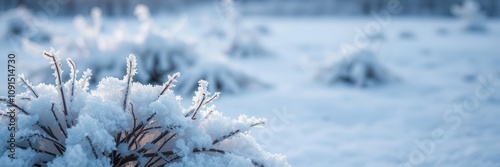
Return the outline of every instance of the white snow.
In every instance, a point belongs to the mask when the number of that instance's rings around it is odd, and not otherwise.
[[[175,129],[179,136],[200,135],[192,140],[176,140],[165,147],[169,149],[177,148],[180,152],[210,144],[207,139],[219,138],[238,128],[244,128],[258,120],[248,117],[249,122],[237,120],[241,114],[267,119],[266,125],[261,128],[255,127],[248,133],[241,133],[219,143],[217,149],[230,149],[232,153],[222,154],[209,152],[188,155],[174,165],[181,166],[225,165],[230,166],[252,166],[251,158],[268,166],[279,166],[288,163],[293,166],[396,166],[407,163],[417,166],[500,166],[500,129],[498,109],[500,105],[500,50],[498,46],[500,34],[500,21],[494,17],[484,22],[488,28],[488,33],[467,33],[462,31],[460,20],[453,18],[394,16],[383,30],[383,39],[374,51],[377,61],[398,78],[398,82],[363,89],[340,85],[328,85],[315,80],[317,67],[304,67],[303,64],[322,64],[337,52],[343,44],[355,43],[356,29],[376,20],[370,17],[347,16],[343,17],[256,17],[246,17],[244,21],[255,25],[262,24],[273,32],[267,36],[259,39],[260,44],[273,51],[273,57],[251,57],[244,59],[231,59],[221,63],[242,71],[254,78],[270,85],[269,89],[247,90],[237,94],[222,92],[220,98],[216,100],[217,109],[208,105],[200,109],[195,121],[183,118],[188,106],[193,105],[190,96],[185,96],[179,105],[177,92],[168,91],[159,97],[162,87],[133,82],[129,101],[133,103],[136,115],[143,120],[158,110],[155,118],[165,122],[158,123],[177,122],[182,128]],[[73,109],[87,116],[80,116],[91,125],[87,127],[77,126],[86,133],[79,133],[79,139],[67,140],[76,143],[66,150],[72,154],[56,158],[53,163],[69,165],[74,162],[90,165],[87,160],[93,157],[87,141],[80,138],[86,134],[98,137],[93,143],[102,143],[101,150],[114,149],[109,143],[109,134],[98,130],[115,131],[131,128],[131,124],[119,121],[131,120],[131,115],[116,116],[122,109],[126,82],[120,80],[126,73],[125,59],[134,47],[154,50],[165,55],[174,44],[188,55],[196,55],[188,61],[214,53],[223,55],[227,42],[214,42],[215,46],[208,45],[203,35],[208,27],[196,16],[190,15],[182,31],[173,38],[166,39],[157,34],[139,44],[134,44],[136,34],[142,29],[149,34],[152,30],[146,26],[141,27],[140,22],[148,19],[159,27],[170,27],[180,16],[148,16],[141,20],[134,18],[119,20],[115,18],[102,18],[103,27],[118,27],[119,23],[125,25],[124,42],[100,52],[91,40],[81,46],[90,53],[99,52],[95,58],[74,58],[80,56],[79,52],[61,51],[61,58],[72,57],[80,71],[89,68],[102,74],[91,75],[96,82],[89,87],[85,81],[87,77],[77,78],[79,97],[90,97],[73,100],[100,104],[91,106],[80,103],[72,104]],[[32,126],[34,120],[49,120],[53,122],[53,117],[49,115],[52,103],[59,104],[58,91],[54,86],[53,70],[42,71],[42,78],[51,80],[39,86],[40,80],[32,79],[29,74],[40,69],[47,62],[41,55],[43,50],[33,53],[26,50],[18,52],[18,75],[24,72],[41,98],[35,98],[31,92],[22,93],[18,97],[31,97],[31,103],[22,105],[28,112],[40,116],[31,118],[20,117],[20,127]],[[58,34],[51,34],[54,39],[61,38],[70,41],[83,35],[74,31],[73,19],[56,18],[52,21]],[[22,157],[15,161],[0,156],[0,163],[15,166],[25,166],[22,160],[35,156],[34,152],[17,150]],[[218,64],[219,59],[186,64],[183,68],[207,70],[226,67],[203,66],[203,62]],[[143,81],[141,68],[142,55],[136,53],[139,72],[134,80]],[[101,37],[114,41],[113,30],[100,31]],[[6,95],[6,79],[0,79],[0,95]],[[5,48],[24,47],[19,45],[12,45],[7,38],[0,42]],[[178,89],[183,79],[193,77],[185,70],[177,83]],[[63,80],[67,81],[70,69],[63,66]],[[67,48],[66,43],[53,42],[54,48]],[[193,35],[202,48],[187,42]],[[446,136],[441,140],[432,140],[433,136],[442,132]],[[214,83],[209,82],[208,92],[214,92]],[[196,90],[198,82],[192,78],[191,87]],[[108,113],[98,113],[97,108],[109,109]],[[155,59],[151,59],[145,65],[150,68]],[[122,146],[118,146],[119,152],[128,153]],[[162,84],[171,72],[163,74]],[[6,119],[0,115],[0,123],[5,124]],[[6,78],[6,73],[0,72],[0,78]],[[455,107],[468,109],[461,113]],[[40,43],[42,49],[51,48]],[[83,72],[84,76],[91,76],[90,72]],[[109,162],[104,159],[93,163]],[[114,78],[102,78],[111,74]],[[145,163],[147,159],[143,158],[139,160]],[[7,134],[3,127],[0,132]],[[195,68],[187,68],[198,63]],[[64,114],[57,109],[59,116]],[[0,61],[4,68],[6,62]],[[116,65],[108,68],[109,63]],[[304,58],[312,62],[303,62]]]
[[[193,105],[186,109],[181,106],[179,98],[175,96],[171,90],[163,92],[161,86],[143,85],[133,81],[133,76],[137,73],[136,68],[137,63],[134,55],[130,55],[126,60],[127,65],[126,74],[122,80],[112,77],[105,77],[95,89],[88,93],[85,87],[88,83],[82,83],[83,87],[74,87],[76,73],[67,82],[62,80],[59,52],[52,49],[49,53],[45,52],[46,57],[51,59],[57,86],[40,84],[33,87],[27,80],[24,84],[28,89],[17,98],[15,103],[18,109],[26,112],[18,116],[18,129],[16,133],[16,149],[20,149],[22,161],[13,161],[4,158],[10,154],[6,150],[0,160],[5,164],[21,164],[27,166],[39,165],[58,166],[118,166],[130,164],[144,166],[155,165],[159,161],[166,166],[176,163],[183,163],[191,157],[200,157],[193,154],[207,154],[202,159],[194,158],[199,162],[187,161],[188,164],[199,164],[207,160],[217,162],[208,166],[218,166],[223,165],[227,162],[231,164],[274,164],[271,166],[290,166],[281,154],[270,154],[261,149],[243,151],[237,150],[223,143],[227,140],[239,140],[243,142],[252,141],[253,138],[236,138],[238,136],[248,132],[251,127],[264,124],[265,120],[240,116],[238,120],[232,120],[217,113],[214,106],[205,106],[218,98],[219,92],[213,95],[207,90],[208,82],[201,80],[193,98]],[[203,122],[209,120],[216,121],[232,122],[223,126],[212,126]],[[8,118],[8,108],[3,105],[0,111],[2,118]],[[213,111],[217,117],[211,118],[209,114],[201,114]],[[10,119],[1,119],[0,122],[7,124]],[[213,134],[214,129],[223,129],[219,133]],[[84,82],[89,74],[86,72],[82,78]],[[7,150],[8,146],[2,145],[3,149]],[[250,146],[259,147],[258,143]],[[25,79],[22,74],[19,79]],[[46,114],[48,110],[53,114]],[[29,152],[34,150],[37,154]],[[69,60],[69,65],[74,64]],[[76,72],[72,67],[71,72]]]
[[[481,11],[480,6],[475,0],[464,0],[463,5],[461,6],[456,5],[452,7],[452,8],[451,12],[456,16],[462,19],[462,25],[465,30],[482,32],[487,30],[485,23],[486,18],[485,14]]]

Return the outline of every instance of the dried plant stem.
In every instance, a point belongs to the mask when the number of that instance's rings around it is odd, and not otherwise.
[[[92,141],[88,135],[85,136],[92,149],[92,151],[96,159],[98,159],[98,156],[94,147],[92,143]]]
[[[209,111],[205,117],[204,118],[204,119],[208,119],[208,118],[213,112],[213,110],[209,110]]]
[[[70,98],[70,102],[74,101],[73,100],[74,95],[74,91],[76,79],[76,70],[74,62],[70,59],[67,59],[68,65],[70,66],[71,70],[72,73],[70,74],[72,79],[71,82],[71,95],[72,97]]]
[[[26,112],[26,110],[18,106],[17,104],[13,103],[6,103],[9,105],[16,108],[22,112],[27,115],[31,115],[30,114]]]
[[[211,102],[219,97],[220,93],[221,92],[215,92],[213,96],[211,97],[206,101],[205,102],[203,105],[205,105]]]
[[[28,138],[27,140],[29,145],[31,149],[35,151],[40,153],[44,153],[48,155],[54,156],[58,156],[56,154],[48,151],[42,150],[36,148],[32,145],[30,140]]]
[[[25,79],[24,77],[19,77],[21,81],[28,89],[29,90],[33,93],[33,94],[36,98],[40,97],[38,95],[31,86],[29,83],[28,85],[28,83]]]
[[[132,80],[132,76],[133,76],[132,72],[133,68],[133,64],[132,60],[129,60],[128,63],[128,67],[130,68],[128,68],[126,80],[127,84],[124,100],[123,107],[124,111],[126,111],[126,106],[128,105],[126,105],[128,100],[129,90],[130,92],[130,87]]]
[[[165,83],[163,87],[164,87],[160,94],[160,96],[164,94],[166,91],[167,90],[171,87],[172,83],[174,82],[176,78],[180,76],[180,73],[178,72],[176,73],[175,73],[170,77],[169,75],[168,79],[169,78],[167,82]]]
[[[165,144],[169,142],[172,138],[173,138],[178,134],[173,134],[172,136],[165,140],[162,144],[157,150],[156,152],[160,152],[162,148],[163,148]],[[148,161],[145,166],[149,166],[148,165],[155,157],[151,157]],[[161,159],[161,155],[157,160],[153,162],[153,164],[149,165],[151,166],[155,163]]]
[[[234,131],[233,131],[226,135],[221,137],[221,139],[217,139],[213,141],[212,145],[214,145],[222,141],[235,135],[241,132],[241,131],[242,130],[238,129]],[[251,127],[257,126],[258,125],[262,125],[266,123],[262,122],[257,122],[259,123],[255,123],[250,126]]]
[[[62,125],[61,125],[59,120],[54,110],[54,104],[52,104],[51,110],[56,121],[58,125],[60,130],[63,134],[65,137],[66,139],[67,137],[67,135],[65,131],[62,127]]]
[[[53,144],[60,146],[60,147],[65,149],[64,145],[62,144],[64,143],[60,143],[56,138],[49,137],[41,134],[31,134],[31,135],[20,137],[22,139],[26,138],[29,139],[36,136],[49,141],[53,142]]]
[[[52,60],[54,64],[54,69],[55,69],[58,81],[58,83],[57,83],[59,87],[60,92],[63,105],[64,109],[63,112],[66,118],[68,116],[67,107],[64,94],[62,82],[61,75],[58,63],[54,55],[50,55],[49,53],[45,52],[44,51],[44,55],[52,59]],[[66,119],[66,122],[68,129],[70,126]]]
[[[135,129],[136,127],[136,121],[137,121],[136,117],[134,113],[134,107],[132,103],[130,103],[131,109],[131,113],[133,117],[133,128],[131,129]]]
[[[199,110],[204,103],[203,102],[205,101],[206,97],[205,93],[202,93],[202,99],[199,100],[196,104],[196,106],[192,107],[192,108],[189,112],[185,114],[185,117],[189,117],[190,116]],[[191,117],[191,119],[194,119],[194,117]]]

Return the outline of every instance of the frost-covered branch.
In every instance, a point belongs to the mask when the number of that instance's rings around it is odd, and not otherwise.
[[[137,73],[136,67],[137,65],[136,61],[136,57],[133,55],[131,53],[127,59],[127,73],[124,78],[126,79],[127,86],[126,89],[123,105],[123,109],[125,110],[126,109],[129,93],[131,87],[132,81],[133,76]]]
[[[45,50],[44,54],[47,58],[51,59],[52,63],[51,63],[53,68],[55,71],[54,75],[56,78],[56,84],[60,91],[60,94],[63,106],[64,107],[63,112],[65,116],[68,116],[68,112],[66,102],[64,93],[63,89],[62,80],[61,76],[62,74],[61,64],[58,57],[56,59],[56,57],[59,53],[60,52],[55,52],[55,54],[53,49],[49,52],[51,53],[47,53]],[[69,124],[66,119],[66,122],[69,129]]]
[[[88,88],[90,79],[91,79],[92,74],[92,70],[88,69],[83,73],[82,77],[79,82],[80,84],[80,88],[84,90],[85,92]]]
[[[71,92],[71,95],[70,102],[74,101],[73,100],[74,95],[76,78],[76,73],[79,71],[77,71],[74,63],[69,57],[67,60],[67,63],[70,68],[70,76],[71,90],[70,88]]]
[[[92,143],[92,141],[88,135],[85,136],[85,137],[87,140],[92,150],[92,152],[96,159],[98,158],[98,156],[96,152],[95,148]]]
[[[160,96],[164,94],[166,90],[169,90],[167,89],[172,88],[176,86],[172,84],[175,82],[176,82],[176,78],[180,76],[180,74],[181,73],[177,72],[175,73],[171,76],[168,76],[168,81],[164,84],[162,92],[161,91]]]

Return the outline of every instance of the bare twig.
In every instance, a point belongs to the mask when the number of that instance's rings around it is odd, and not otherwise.
[[[62,125],[61,125],[59,120],[54,110],[54,105],[52,102],[52,105],[51,110],[56,121],[59,127],[59,128],[65,137],[66,139],[67,137],[67,135],[65,131],[62,127]]]
[[[36,123],[40,128],[41,129],[47,134],[51,137],[53,138],[57,138],[54,134],[51,128],[49,127],[51,126],[46,127],[42,125],[39,124],[39,122]]]
[[[175,134],[172,135],[172,136],[165,140],[162,144],[157,150],[157,152],[160,152],[165,145],[167,143],[173,138],[177,135]],[[158,159],[157,157],[157,160],[153,161],[154,162],[150,165],[152,166],[161,159],[162,159],[162,157],[161,155]],[[149,164],[150,161],[154,159],[154,157],[152,157],[148,162],[147,164],[146,162],[146,167],[148,163]]]
[[[23,75],[22,74],[19,78],[22,83],[26,86],[26,89],[27,87],[29,91],[30,90],[36,98],[40,97],[38,95],[34,90],[29,82],[26,81]]]
[[[150,121],[157,113],[155,112],[149,116],[146,121],[146,123]]]
[[[131,129],[135,129],[136,127],[136,122],[137,120],[134,113],[134,107],[132,103],[130,102],[131,109],[131,113],[133,117],[133,128]]]
[[[65,148],[63,143],[61,143],[55,138],[49,137],[41,134],[35,133],[37,134],[33,134],[26,136],[21,136],[20,138],[22,141],[25,137],[28,141],[31,138],[36,136],[46,140],[48,140],[59,146],[62,146],[60,147]]]
[[[58,155],[51,152],[43,150],[38,149],[34,147],[33,146],[31,143],[31,142],[28,138],[28,143],[31,149],[35,151],[35,152],[44,153],[48,155],[55,156],[56,156]]]
[[[8,103],[8,105],[9,105],[16,108],[22,112],[27,115],[31,115],[25,111],[27,110],[25,110],[17,105],[18,104],[12,103]]]
[[[92,143],[92,141],[88,135],[85,136],[90,145],[92,149],[92,151],[96,159],[98,158],[98,156],[94,147]]]
[[[214,110],[209,110],[209,111],[205,117],[204,118],[204,119],[208,119],[208,117],[212,114]]]
[[[214,145],[220,142],[237,134],[241,132],[241,131],[242,130],[238,129],[234,131],[233,131],[226,135],[221,137],[222,138],[216,139],[214,140],[212,144],[213,145]],[[259,122],[255,123],[249,126],[252,127],[259,125],[262,125],[266,123],[263,122]]]

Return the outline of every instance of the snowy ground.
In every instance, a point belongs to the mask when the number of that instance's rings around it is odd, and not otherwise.
[[[486,33],[468,33],[461,31],[457,20],[445,18],[394,18],[387,26],[384,31],[385,38],[378,52],[378,60],[397,76],[399,81],[388,85],[363,89],[341,86],[330,86],[314,81],[314,67],[305,66],[304,59],[310,59],[309,63],[318,63],[325,57],[338,50],[341,43],[352,44],[356,35],[355,27],[364,27],[373,18],[250,18],[246,21],[261,23],[268,26],[271,34],[263,39],[264,44],[274,52],[276,56],[267,58],[238,59],[234,60],[238,67],[272,86],[268,89],[248,92],[237,95],[226,95],[222,91],[222,96],[216,103],[219,110],[235,118],[240,114],[262,117],[266,117],[269,121],[267,128],[253,130],[253,134],[266,150],[287,155],[292,166],[396,166],[408,163],[414,166],[500,166],[500,100],[500,20],[490,20],[488,26],[490,31]],[[32,67],[47,63],[41,57],[20,55],[20,67]],[[484,86],[483,79],[489,79],[497,84],[486,83],[491,93],[486,96],[482,91],[478,94],[476,90]],[[461,113],[452,109],[459,104],[473,109]],[[1,72],[1,94],[5,94],[5,73]],[[60,20],[57,25],[61,27],[70,27],[71,20]],[[414,38],[402,38],[401,33],[413,34]],[[197,27],[188,25],[187,32],[196,31]],[[9,46],[4,39],[1,46]]]
[[[341,43],[353,43],[356,27],[362,27],[371,20],[364,18],[312,19],[263,19],[271,28],[273,34],[267,42],[278,53],[276,58],[240,61],[242,65],[264,80],[274,85],[269,91],[253,92],[240,96],[222,98],[217,106],[226,114],[235,116],[240,113],[262,116],[272,120],[267,130],[253,132],[270,151],[287,154],[291,164],[295,166],[394,166],[408,162],[422,166],[500,166],[500,160],[500,93],[497,86],[489,98],[478,101],[476,109],[467,117],[461,117],[456,113],[445,113],[456,105],[465,104],[468,108],[470,103],[462,101],[475,97],[475,89],[481,86],[480,78],[494,74],[499,82],[500,64],[500,48],[494,46],[500,41],[499,21],[489,23],[491,32],[484,34],[475,34],[465,33],[457,29],[459,25],[450,19],[423,19],[401,18],[394,19],[385,30],[385,39],[379,52],[379,60],[399,77],[400,82],[384,86],[366,89],[361,89],[339,86],[327,86],[313,82],[308,70],[301,69],[301,56],[320,54],[330,51],[336,51]],[[441,143],[428,144],[434,130],[443,132],[446,136]],[[401,32],[409,32],[415,35],[415,39],[400,39]],[[448,33],[442,36],[438,33],[438,29],[445,29]],[[416,142],[423,143],[424,147],[420,149]],[[285,110],[287,114],[275,114]]]

